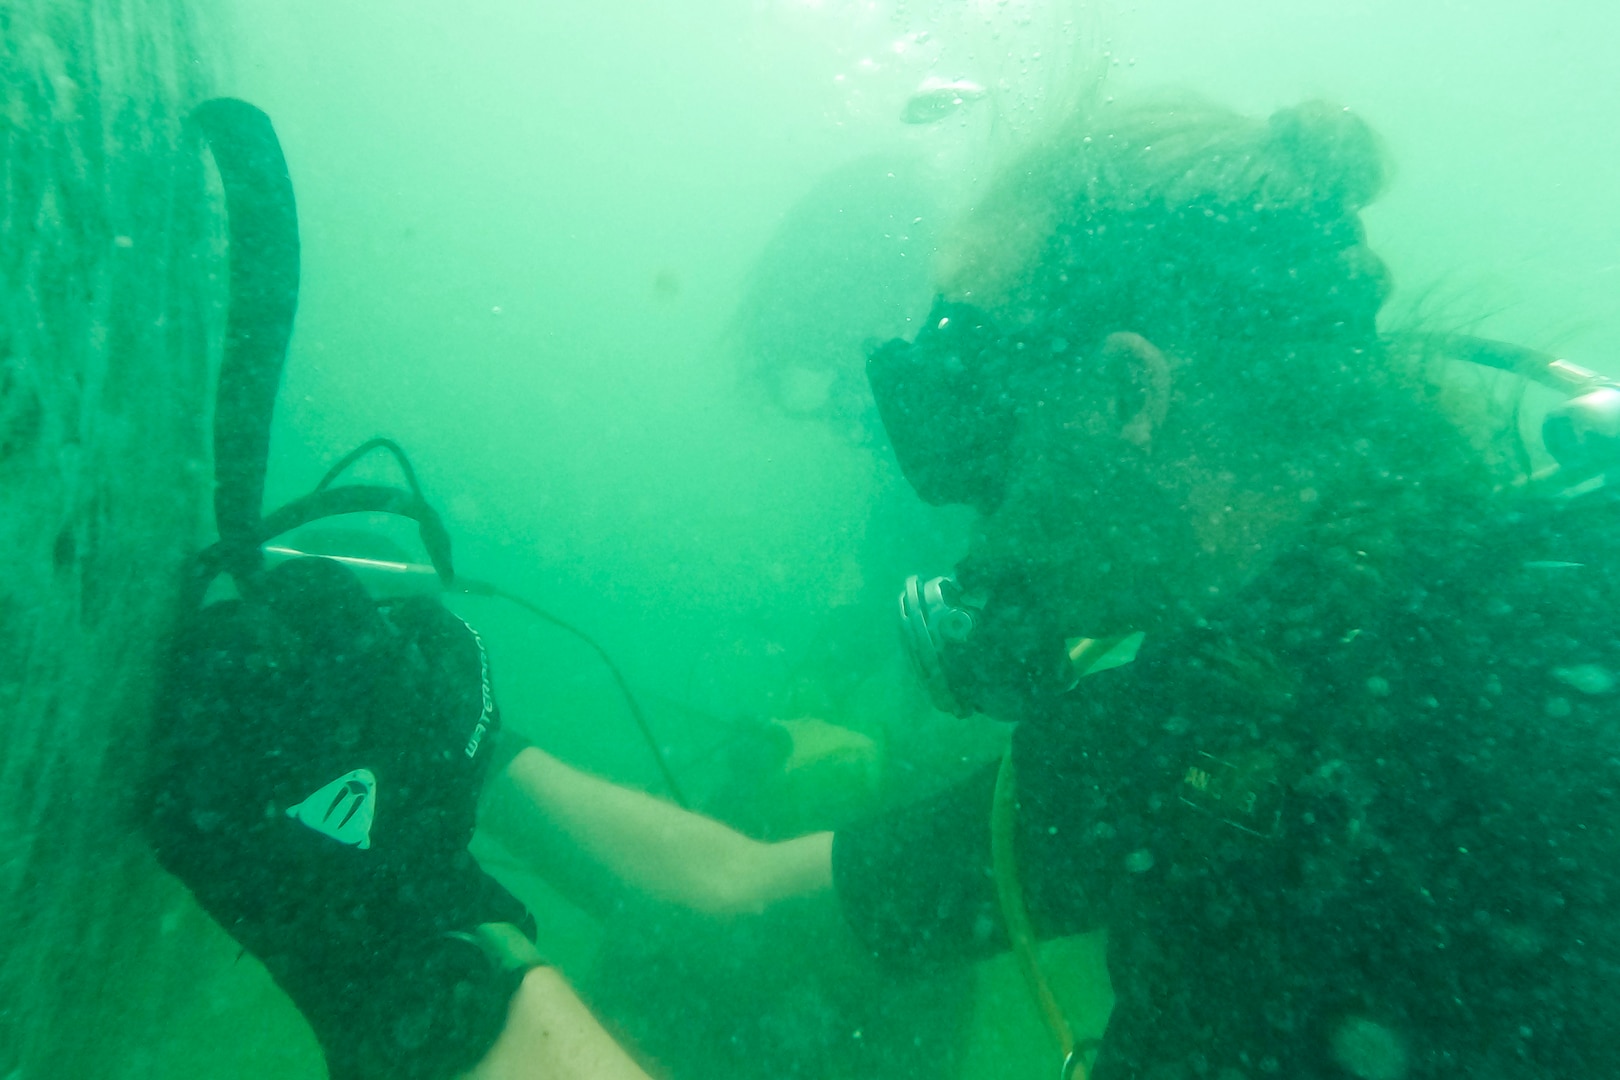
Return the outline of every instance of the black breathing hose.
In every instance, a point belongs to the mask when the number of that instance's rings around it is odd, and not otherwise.
[[[453,588],[463,594],[498,598],[513,604],[536,618],[569,634],[587,646],[596,654],[610,674],[659,771],[661,778],[673,801],[683,809],[691,809],[690,804],[672,771],[638,699],[620,668],[605,649],[586,632],[564,619],[517,595],[489,583],[470,579],[458,579]]]
[[[456,589],[449,534],[424,497],[408,459],[396,442],[382,438],[371,439],[334,464],[312,492],[266,515],[262,512],[271,424],[297,307],[301,251],[295,198],[286,160],[269,117],[259,108],[238,99],[218,98],[201,103],[189,117],[214,157],[224,191],[229,255],[229,302],[214,413],[214,509],[219,541],[199,555],[182,599],[188,609],[200,606],[210,580],[225,571],[245,590],[262,564],[264,542],[319,518],[349,513],[382,512],[413,518],[443,586]],[[581,640],[599,656],[615,681],[674,801],[689,806],[625,677],[606,651],[581,629],[521,598],[484,583],[468,582],[458,587],[464,592],[501,597]],[[388,450],[398,463],[409,489],[367,484],[333,484],[350,465],[374,449]]]
[[[256,568],[271,420],[297,307],[300,273],[300,245],[295,198],[286,161],[268,115],[238,99],[220,98],[202,103],[190,116],[213,155],[225,193],[229,249],[229,301],[214,420],[215,519],[228,570]]]

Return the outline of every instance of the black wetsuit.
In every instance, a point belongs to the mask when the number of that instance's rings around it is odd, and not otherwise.
[[[1484,524],[1405,529],[1370,552],[1358,541],[1321,541],[1286,556],[1207,624],[1165,641],[1148,640],[1134,664],[1099,674],[1024,718],[1013,739],[1018,797],[1016,847],[1036,927],[1052,935],[1106,926],[1117,1003],[1095,1066],[1095,1080],[1322,1080],[1466,1077],[1470,1080],[1590,1080],[1620,1068],[1620,532],[1613,502],[1508,515]],[[835,879],[850,922],[877,953],[915,968],[987,953],[1006,944],[989,864],[993,767],[930,803],[839,833],[835,846]]]
[[[524,923],[525,909],[479,869],[468,852],[480,784],[490,767],[499,723],[482,646],[472,630],[431,599],[374,603],[350,573],[331,560],[305,558],[272,570],[251,602],[231,600],[202,609],[181,630],[169,683],[151,829],[158,855],[220,924],[260,960],[312,1024],[335,1080],[379,1077],[444,1080],[473,1066],[497,1039],[522,967],[493,961],[471,938],[482,923]]]

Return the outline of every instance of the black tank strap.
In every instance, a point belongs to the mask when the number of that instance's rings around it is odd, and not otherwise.
[[[214,417],[215,517],[220,540],[233,569],[250,569],[257,558],[271,419],[297,307],[300,271],[300,244],[294,194],[284,154],[267,114],[238,99],[221,98],[208,101],[194,109],[191,119],[212,152],[223,183],[228,218],[230,299]]]

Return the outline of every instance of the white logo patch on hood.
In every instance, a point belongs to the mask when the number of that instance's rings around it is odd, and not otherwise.
[[[286,815],[343,844],[365,849],[370,848],[370,833],[374,818],[376,794],[376,779],[369,769],[356,769],[321,787],[301,802],[287,809]]]

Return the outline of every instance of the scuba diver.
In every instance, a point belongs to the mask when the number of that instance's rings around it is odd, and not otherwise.
[[[311,1024],[335,1080],[421,1078],[637,1080],[646,1076],[536,948],[524,907],[482,871],[468,851],[483,789],[503,784],[525,751],[503,735],[484,647],[476,633],[417,585],[474,588],[454,575],[449,537],[397,445],[374,439],[340,461],[311,493],[261,517],[270,421],[296,307],[300,246],[291,183],[275,132],[262,112],[238,100],[218,99],[198,107],[191,121],[219,167],[229,221],[230,299],[215,413],[216,543],[199,555],[185,591],[159,712],[147,831],[159,859],[228,933],[258,958]],[[414,567],[384,548],[306,555],[275,540],[321,519],[360,512],[414,519],[433,567]],[[337,482],[355,460],[377,449],[394,455],[407,487]]]
[[[909,581],[900,603],[904,633],[941,708],[1016,722],[1008,755],[932,798],[842,829],[761,847],[583,775],[536,751],[516,773],[541,820],[626,884],[730,911],[756,910],[805,891],[836,896],[848,926],[875,958],[919,974],[1012,948],[1053,1035],[1064,1075],[1110,1080],[1397,1080],[1459,1076],[1575,1080],[1606,1074],[1620,1058],[1620,537],[1620,387],[1592,372],[1515,345],[1453,335],[1380,331],[1389,275],[1367,245],[1360,214],[1382,189],[1387,169],[1377,138],[1351,111],[1312,102],[1254,121],[1191,98],[1092,108],[1011,168],[944,248],[940,297],[916,337],[876,348],[867,372],[900,466],[924,500],[978,510],[973,544],[953,577]],[[1046,984],[1033,942],[1105,927],[1116,1003],[1100,1044],[1080,1044]],[[1470,363],[1512,372],[1564,393],[1541,429],[1551,466],[1533,474],[1518,435],[1442,393]],[[652,832],[666,841],[657,865],[619,843]]]

